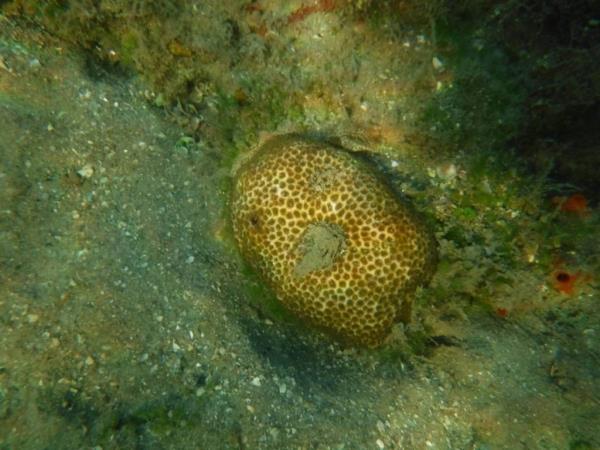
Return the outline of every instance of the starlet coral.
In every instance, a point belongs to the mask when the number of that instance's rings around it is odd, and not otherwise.
[[[235,236],[242,255],[263,277],[284,306],[300,317],[344,341],[367,346],[377,346],[387,336],[394,321],[408,319],[413,294],[417,286],[427,283],[432,276],[437,258],[437,247],[433,236],[410,208],[396,197],[389,187],[378,178],[368,165],[344,150],[329,144],[294,135],[282,135],[267,141],[236,173],[232,203],[232,219]]]

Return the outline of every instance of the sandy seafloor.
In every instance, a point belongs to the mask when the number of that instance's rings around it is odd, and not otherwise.
[[[422,301],[414,313],[429,320],[438,339],[427,354],[396,357],[394,351],[345,349],[317,333],[267,318],[248,299],[253,282],[244,275],[237,253],[220,236],[228,196],[223,187],[229,171],[219,163],[218,148],[185,146],[182,130],[163,111],[147,102],[142,81],[114,76],[92,77],[76,54],[64,48],[40,45],[17,28],[5,28],[0,43],[0,326],[0,449],[367,449],[600,449],[600,312],[597,289],[592,283],[574,299],[540,286],[554,313],[554,320],[540,319],[547,310],[534,307],[515,320],[476,310],[448,314],[448,308]],[[523,287],[533,303],[533,286],[548,281],[519,273]]]

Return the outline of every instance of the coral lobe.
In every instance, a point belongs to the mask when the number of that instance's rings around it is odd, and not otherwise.
[[[428,282],[433,273],[437,256],[436,244],[431,234],[409,207],[399,200],[385,184],[362,162],[343,150],[324,143],[293,135],[282,135],[267,141],[236,175],[232,205],[233,228],[241,253],[268,283],[282,303],[298,316],[345,341],[370,346],[378,345],[387,335],[392,324],[410,308],[411,297],[417,286]]]

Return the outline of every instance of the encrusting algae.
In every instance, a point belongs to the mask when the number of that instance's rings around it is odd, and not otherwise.
[[[330,144],[295,135],[281,135],[268,140],[238,171],[235,179],[232,206],[232,219],[235,236],[242,255],[264,278],[284,306],[303,319],[346,342],[375,347],[387,336],[393,323],[399,320],[408,321],[414,290],[431,279],[437,260],[437,245],[431,233],[408,206],[398,199],[367,165],[344,150]]]

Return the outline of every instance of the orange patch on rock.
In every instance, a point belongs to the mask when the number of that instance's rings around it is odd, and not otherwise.
[[[335,0],[317,0],[314,4],[301,7],[294,11],[288,18],[288,24],[302,21],[311,14],[319,12],[331,12],[336,8]]]
[[[586,216],[589,212],[588,207],[588,203],[587,199],[584,195],[580,193],[570,195],[569,197],[564,197],[558,196],[553,198],[552,201],[555,205],[557,205],[560,211],[563,212],[574,214],[581,216]]]
[[[562,293],[569,296],[575,295],[579,289],[592,280],[589,274],[580,271],[572,272],[561,268],[557,268],[552,273],[552,284],[553,288]]]
[[[508,315],[508,309],[503,307],[500,307],[496,308],[496,315],[501,318],[506,318]]]

